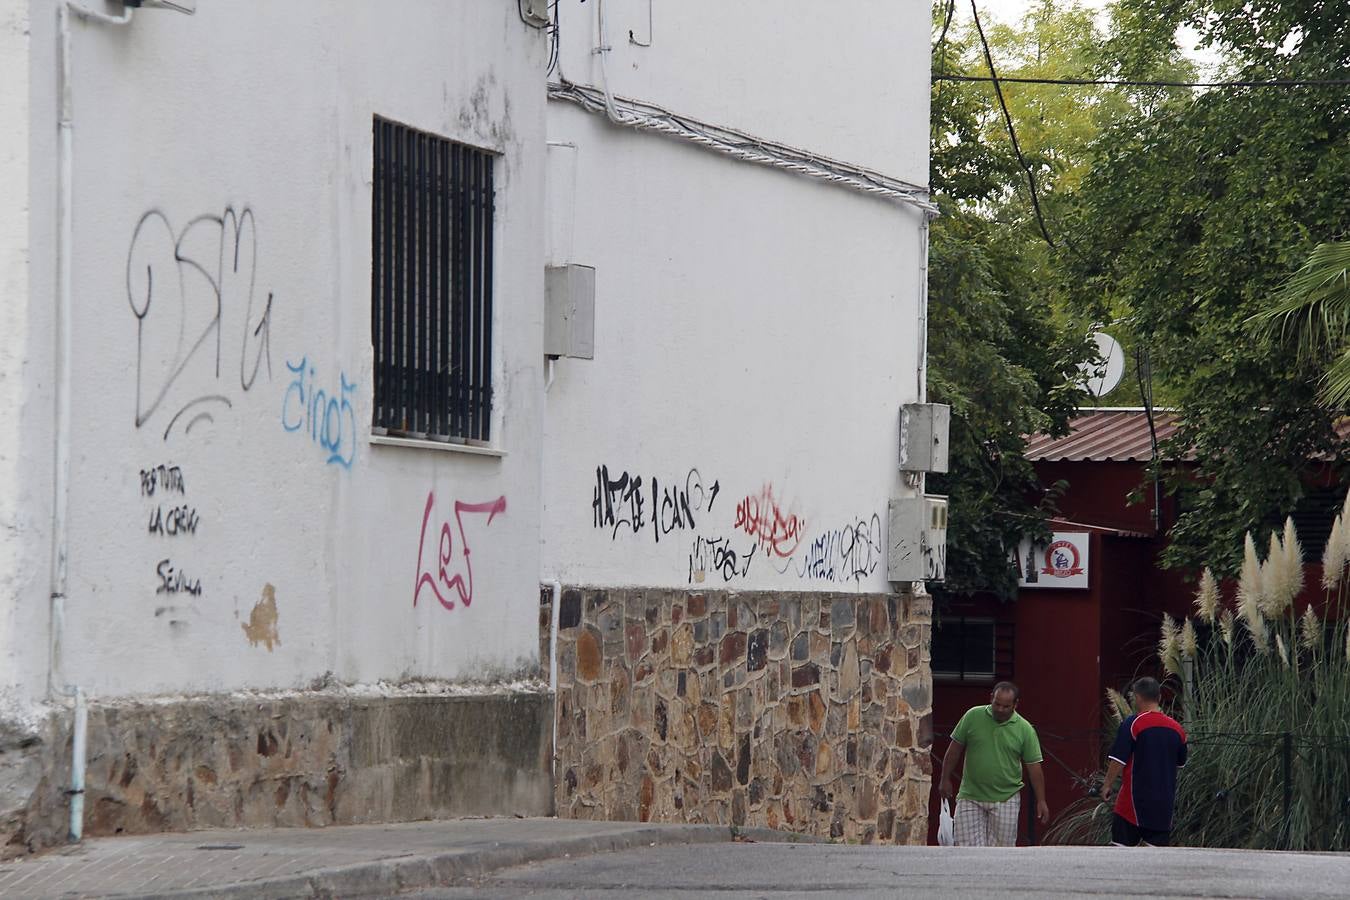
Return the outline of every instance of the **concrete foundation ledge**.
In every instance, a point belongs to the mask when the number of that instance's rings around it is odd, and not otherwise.
[[[545,839],[506,841],[495,847],[453,850],[417,857],[372,861],[280,878],[146,895],[145,898],[259,898],[277,900],[284,898],[383,897],[413,890],[467,884],[503,869],[547,860],[664,845],[720,843],[736,839],[732,830],[722,826],[631,826],[623,832],[598,835],[552,836]],[[790,840],[796,836],[760,829],[760,840]]]
[[[551,816],[554,807],[550,768],[553,696],[545,691],[523,690],[391,695],[328,690],[288,694],[216,696],[89,705],[84,834],[88,837],[221,828],[264,828],[402,822],[471,815]],[[58,709],[21,749],[0,752],[9,808],[0,810],[0,842],[9,856],[56,845],[65,841],[69,812],[70,713]]]
[[[178,898],[295,898],[389,896],[406,891],[471,883],[506,868],[546,860],[662,845],[723,843],[735,840],[814,842],[810,838],[762,829],[745,829],[708,825],[660,825],[514,817],[330,828],[320,830],[222,831],[137,838],[93,839],[81,847],[0,865],[0,895],[44,897],[59,894]]]

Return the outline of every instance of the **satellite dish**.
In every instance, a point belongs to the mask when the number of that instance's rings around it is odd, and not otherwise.
[[[1105,396],[1118,386],[1124,374],[1125,362],[1122,346],[1113,338],[1102,332],[1097,332],[1091,336],[1102,361],[1096,364],[1084,363],[1079,366],[1082,376],[1081,384],[1087,392],[1098,398]]]

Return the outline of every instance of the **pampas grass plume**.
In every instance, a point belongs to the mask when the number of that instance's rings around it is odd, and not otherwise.
[[[1175,620],[1169,614],[1164,613],[1158,649],[1160,659],[1166,672],[1173,675],[1179,674],[1180,670],[1179,649],[1180,629]]]
[[[1305,610],[1300,620],[1299,639],[1300,644],[1310,652],[1315,650],[1321,642],[1321,622],[1310,604]]]
[[[1107,701],[1106,706],[1108,712],[1118,724],[1131,713],[1130,704],[1120,692],[1113,688],[1108,687],[1105,692]]]
[[[1343,519],[1339,514],[1334,520],[1329,538],[1325,546],[1322,562],[1322,584],[1325,589],[1333,591],[1337,589],[1342,578],[1347,560],[1345,540],[1343,533]]]
[[[1193,660],[1197,658],[1199,650],[1197,636],[1192,620],[1188,619],[1184,623],[1180,631],[1179,644],[1182,652]]]
[[[1285,557],[1278,533],[1272,531],[1266,558],[1260,568],[1260,607],[1264,616],[1269,619],[1277,619],[1282,607],[1284,587],[1287,580],[1284,570]]]
[[[1286,518],[1282,543],[1281,590],[1281,612],[1291,606],[1302,591],[1304,584],[1304,562],[1302,548],[1292,516]]]
[[[1206,567],[1203,571],[1195,601],[1198,617],[1203,621],[1212,625],[1215,621],[1219,606],[1219,594],[1217,582],[1210,568]]]
[[[1239,581],[1237,594],[1240,613],[1251,624],[1251,616],[1260,614],[1262,591],[1262,567],[1255,548],[1254,539],[1249,531],[1244,538],[1244,554]]]

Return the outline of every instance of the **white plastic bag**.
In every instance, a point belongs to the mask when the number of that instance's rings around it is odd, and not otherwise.
[[[940,846],[954,846],[954,836],[953,813],[949,806],[949,801],[943,798],[940,802],[940,817],[938,833],[938,842]]]

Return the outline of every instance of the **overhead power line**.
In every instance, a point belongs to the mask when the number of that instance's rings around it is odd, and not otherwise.
[[[975,0],[971,0],[971,7],[977,32],[979,36],[990,75],[987,80],[992,82],[1005,122],[1013,150],[1028,180],[1031,203],[1043,238],[1051,248],[1057,247],[1056,242],[1051,238],[1043,216],[1038,197],[1038,190],[1034,173],[1024,156],[1017,139],[1013,121],[1004,98],[1000,85],[1000,79],[996,72],[992,55],[979,18]]]
[[[931,81],[940,85],[944,82],[966,82],[991,83],[995,91],[1014,153],[1028,181],[1031,203],[1041,235],[1051,248],[1058,247],[1048,230],[1039,200],[1039,192],[1034,171],[1024,156],[1017,138],[1014,123],[1001,88],[1002,83],[1072,86],[1175,87],[1180,88],[1350,87],[1350,79],[1291,79],[1204,81],[1184,81],[1125,79],[1000,77],[997,73],[991,51],[978,14],[977,0],[970,0],[975,29],[979,37],[989,75],[948,74],[945,70],[944,46],[955,5],[954,0],[948,0],[941,35],[938,42],[939,71],[931,75]],[[1078,255],[1073,241],[1065,237],[1068,249]]]
[[[1060,79],[999,76],[986,76],[934,73],[931,77],[932,82],[982,82],[1078,86],[1180,87],[1185,88],[1209,88],[1232,87],[1244,88],[1267,87],[1350,87],[1350,79],[1299,79],[1243,80],[1200,82],[1153,80],[1067,78]]]

